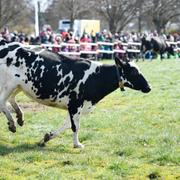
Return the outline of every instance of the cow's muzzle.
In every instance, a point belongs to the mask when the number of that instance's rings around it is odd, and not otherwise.
[[[151,91],[151,87],[149,86],[148,86],[140,91],[144,92],[142,93],[149,93]]]

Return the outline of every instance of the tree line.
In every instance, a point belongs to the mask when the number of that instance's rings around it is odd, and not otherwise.
[[[119,32],[123,30],[132,22],[137,24],[137,30],[140,32],[146,28],[150,30],[157,30],[158,33],[167,31],[166,30],[167,25],[176,22],[180,22],[180,0],[100,0],[52,0],[48,1],[48,5],[46,9],[40,12],[40,22],[41,26],[44,24],[50,24],[55,31],[58,27],[58,23],[60,19],[69,19],[71,22],[71,26],[72,28],[75,19],[101,19],[101,26],[109,29],[112,33]],[[34,7],[32,1],[28,0],[0,0],[0,29],[4,26],[14,27],[22,29],[32,29],[34,22]]]

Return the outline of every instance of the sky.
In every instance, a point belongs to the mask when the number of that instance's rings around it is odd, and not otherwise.
[[[31,2],[34,4],[35,4],[35,2],[39,1],[40,3],[41,11],[45,11],[45,9],[49,6],[47,5],[51,3],[51,0],[28,0]]]

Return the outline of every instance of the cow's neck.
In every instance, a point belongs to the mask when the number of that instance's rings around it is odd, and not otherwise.
[[[104,65],[106,66],[102,66],[100,70],[99,75],[94,77],[96,79],[97,85],[97,87],[94,83],[94,87],[91,87],[96,91],[91,91],[94,92],[93,97],[94,102],[92,103],[94,104],[96,103],[104,97],[114,91],[119,87],[118,77],[115,65],[110,66]],[[120,70],[120,72],[120,77],[122,74]]]

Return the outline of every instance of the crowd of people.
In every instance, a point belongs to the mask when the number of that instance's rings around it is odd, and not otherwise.
[[[69,43],[73,44],[86,43],[92,43],[101,42],[114,43],[114,46],[106,45],[102,45],[98,47],[100,50],[111,51],[112,49],[119,50],[119,49],[123,50],[123,46],[122,43],[133,42],[141,42],[142,35],[143,36],[160,36],[156,33],[158,32],[147,33],[139,34],[141,33],[133,32],[128,33],[126,32],[122,32],[113,34],[105,29],[101,32],[95,33],[93,31],[89,34],[85,32],[80,36],[76,36],[73,32],[74,31],[62,31],[58,33],[56,33],[52,30],[50,26],[48,26],[43,28],[38,37],[36,37],[33,35],[26,34],[22,32],[18,32],[16,31],[12,32],[11,33],[7,27],[4,27],[4,28],[0,35],[8,41],[12,42],[16,41],[26,45],[31,45],[50,44],[54,44],[54,47],[51,49],[55,52],[64,51],[70,52],[73,51],[77,51],[77,52],[81,50],[92,51],[96,50],[97,47],[92,45],[90,46],[86,45],[80,47],[76,46],[71,46],[57,47],[62,43]],[[162,34],[161,37],[166,40],[169,41],[173,42],[180,41],[180,34],[176,33],[172,34]],[[109,58],[110,55],[106,54],[107,55],[103,54],[104,58]]]
[[[81,36],[75,36],[73,32],[71,31],[62,31],[58,33],[56,33],[52,30],[50,26],[48,26],[41,31],[38,37],[36,37],[33,35],[26,34],[22,32],[18,32],[16,31],[12,32],[11,33],[7,27],[4,27],[3,30],[0,35],[4,38],[9,41],[15,41],[32,45],[37,44],[52,44],[56,43],[59,44],[63,42],[69,43],[90,42],[95,43],[100,41],[101,42],[114,42],[118,41],[125,42],[140,42],[143,35],[150,36],[159,36],[157,32],[156,31],[149,33],[145,33],[141,34],[136,32],[122,32],[113,34],[105,29],[101,32],[95,33],[93,31],[89,34],[88,35],[85,31]],[[180,34],[176,33],[172,34],[164,34],[160,35],[166,40],[172,41],[173,42],[180,41]]]

